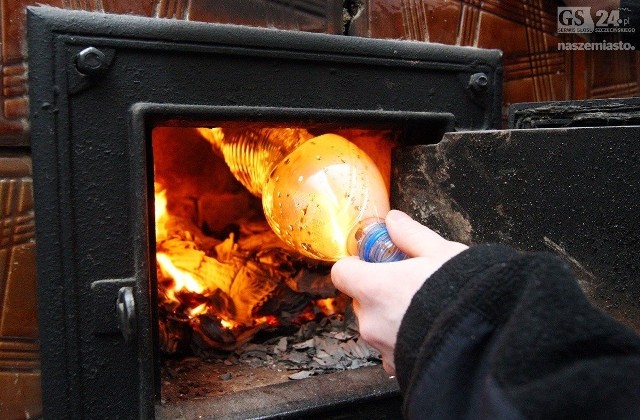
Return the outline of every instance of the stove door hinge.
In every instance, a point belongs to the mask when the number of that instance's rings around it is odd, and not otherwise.
[[[137,323],[135,299],[135,286],[136,282],[134,278],[124,278],[122,279],[111,279],[95,281],[91,283],[94,333],[97,335],[107,335],[122,334],[126,343],[133,341],[136,334],[137,327]]]

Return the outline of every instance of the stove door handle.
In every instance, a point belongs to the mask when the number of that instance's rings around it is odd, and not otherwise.
[[[119,328],[123,335],[125,343],[129,343],[135,336],[137,327],[137,322],[135,308],[135,301],[133,287],[121,287],[118,292],[118,295],[116,303],[116,308],[118,315]]]

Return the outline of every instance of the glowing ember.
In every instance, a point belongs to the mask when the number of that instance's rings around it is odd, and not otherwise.
[[[256,319],[256,324],[261,325],[278,326],[279,324],[277,317],[273,316],[265,316],[257,318]]]
[[[320,299],[315,301],[315,302],[318,307],[326,316],[330,316],[339,312],[339,308],[334,298],[328,298],[324,299]]]
[[[232,321],[227,320],[223,319],[220,319],[220,322],[223,327],[229,329],[237,328],[238,324]]]
[[[197,306],[189,311],[190,316],[193,317],[201,314],[206,312],[207,308],[206,302]]]

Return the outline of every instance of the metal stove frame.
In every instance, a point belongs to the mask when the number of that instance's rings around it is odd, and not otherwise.
[[[499,51],[413,42],[361,38],[72,11],[45,7],[28,8],[29,83],[37,239],[37,268],[44,417],[57,419],[90,417],[153,418],[158,389],[155,292],[152,229],[152,203],[150,133],[155,124],[199,125],[227,120],[331,123],[402,128],[407,144],[436,143],[446,131],[498,128],[501,121],[501,55]]]

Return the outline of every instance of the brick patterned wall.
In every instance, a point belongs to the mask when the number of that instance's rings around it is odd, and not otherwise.
[[[34,417],[41,413],[40,394],[39,360],[37,339],[35,262],[34,217],[32,194],[31,161],[29,155],[22,153],[17,154],[5,152],[0,158],[0,306],[0,395],[0,418],[7,419],[19,417]]]
[[[27,135],[28,115],[27,72],[24,41],[26,21],[25,7],[42,4],[66,9],[92,11],[101,13],[130,14],[151,17],[237,24],[336,34],[342,32],[342,2],[338,0],[292,0],[288,1],[272,0],[216,0],[214,4],[209,0],[140,0],[136,1],[120,0],[0,0],[1,8],[0,25],[2,85],[3,89],[0,96],[0,145],[30,145]]]
[[[447,44],[501,49],[504,54],[505,71],[503,93],[505,108],[512,103],[575,99],[636,96],[640,95],[640,54],[621,51],[576,51],[572,52],[558,51],[558,42],[577,42],[582,40],[556,34],[556,14],[557,2],[553,0],[534,0],[512,1],[490,0],[364,0],[364,6],[359,16],[354,17],[349,34],[379,38],[388,38],[435,42]]]

